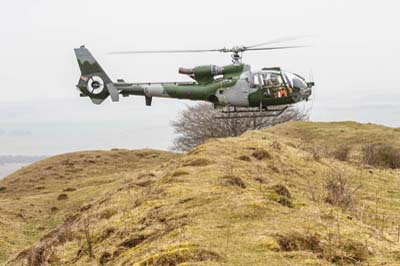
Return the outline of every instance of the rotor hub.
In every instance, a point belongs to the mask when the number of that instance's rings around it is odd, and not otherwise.
[[[231,56],[232,58],[232,63],[235,65],[241,64],[242,62],[242,53],[237,51],[235,52],[233,52]]]

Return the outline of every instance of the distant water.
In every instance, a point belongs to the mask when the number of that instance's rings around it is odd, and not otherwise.
[[[0,164],[0,179],[1,179],[18,170],[27,165],[29,165],[26,163],[7,163],[3,164]]]

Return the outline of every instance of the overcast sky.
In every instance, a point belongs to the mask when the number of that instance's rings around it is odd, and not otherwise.
[[[230,64],[230,56],[225,54],[147,55],[113,56],[105,54],[110,51],[144,49],[179,49],[218,48],[259,43],[284,36],[309,35],[314,37],[289,44],[312,44],[311,48],[245,54],[244,61],[256,69],[268,66],[279,66],[307,77],[312,73],[316,84],[312,101],[307,105],[312,108],[311,118],[315,121],[352,120],[377,123],[400,128],[400,73],[399,62],[400,33],[399,1],[392,0],[370,1],[361,0],[245,1],[180,1],[176,0],[162,1],[78,0],[60,1],[40,0],[1,1],[0,16],[0,79],[1,83],[0,110],[0,154],[53,154],[77,150],[119,148],[140,148],[147,147],[165,149],[171,146],[173,133],[169,125],[172,119],[191,102],[167,99],[154,99],[152,108],[146,107],[142,97],[123,98],[120,103],[105,102],[102,106],[95,106],[86,98],[80,98],[74,87],[79,77],[79,70],[72,50],[84,43],[92,52],[112,79],[123,78],[127,81],[165,81],[188,80],[177,73],[179,66],[191,67],[204,64]]]

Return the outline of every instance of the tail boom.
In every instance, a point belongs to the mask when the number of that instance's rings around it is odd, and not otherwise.
[[[125,97],[132,95],[141,96],[145,96],[146,101],[146,105],[151,105],[152,97],[171,98],[198,100],[205,100],[208,98],[204,95],[205,89],[200,87],[196,88],[196,83],[192,82],[176,82],[154,83],[127,83],[122,80],[118,80],[118,82],[112,82],[109,77],[86,47],[82,46],[74,50],[79,66],[81,74],[77,87],[81,93],[81,96],[88,97],[96,104],[100,104],[110,96],[113,102],[119,101],[119,93]]]

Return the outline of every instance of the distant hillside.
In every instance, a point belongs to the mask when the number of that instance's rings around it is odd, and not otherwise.
[[[0,182],[0,261],[7,265],[257,265],[400,265],[400,130],[374,125],[367,125],[350,122],[324,123],[292,122],[261,131],[247,132],[242,137],[211,140],[186,154],[178,154],[148,150],[131,151],[123,150],[87,152],[62,155],[50,158],[23,169]]]
[[[42,160],[46,158],[45,156],[33,156],[15,155],[0,155],[0,164],[11,163],[31,163]]]

